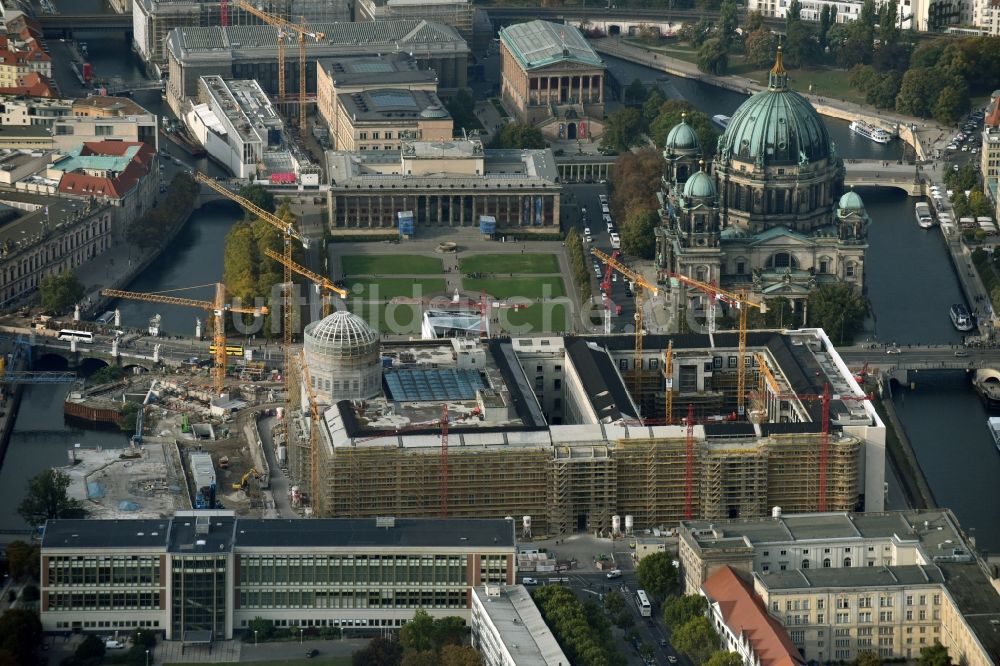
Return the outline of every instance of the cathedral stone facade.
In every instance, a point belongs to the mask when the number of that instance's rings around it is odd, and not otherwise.
[[[844,193],[844,166],[822,120],[805,97],[789,89],[780,51],[770,73],[768,89],[751,97],[737,110],[719,141],[709,170],[701,160],[703,151],[696,133],[685,119],[671,130],[665,142],[663,188],[660,194],[662,224],[657,230],[657,263],[661,269],[734,290],[743,290],[765,298],[787,298],[798,315],[803,315],[809,292],[819,284],[840,281],[862,289],[868,220],[861,197],[853,192]],[[692,299],[701,301],[701,293],[691,292]]]

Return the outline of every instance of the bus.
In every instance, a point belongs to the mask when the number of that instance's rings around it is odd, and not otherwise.
[[[227,344],[225,348],[227,356],[240,357],[244,357],[244,349],[242,345],[229,345]],[[213,343],[209,348],[210,353],[214,354],[216,349]]]
[[[636,590],[635,599],[640,615],[644,617],[651,617],[651,606],[647,596],[644,590]]]
[[[62,329],[58,331],[57,339],[69,341],[75,340],[79,342],[93,343],[94,339],[93,332],[68,329]]]

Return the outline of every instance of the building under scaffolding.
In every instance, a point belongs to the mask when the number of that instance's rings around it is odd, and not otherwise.
[[[884,427],[869,403],[839,398],[863,393],[821,330],[750,333],[747,385],[757,386],[755,422],[735,421],[736,335],[716,334],[714,349],[705,335],[646,336],[643,374],[649,377],[647,395],[637,402],[627,389],[634,357],[631,336],[557,337],[483,340],[459,339],[381,344],[383,395],[362,402],[340,401],[324,407],[318,446],[320,505],[327,516],[430,516],[441,510],[443,488],[449,517],[532,516],[534,535],[610,530],[612,515],[631,515],[636,528],[674,525],[684,518],[688,503],[695,517],[715,519],[765,516],[776,504],[793,513],[818,510],[819,496],[822,403],[793,396],[822,394],[825,383],[831,387],[826,496],[828,510],[883,509]],[[665,353],[673,341],[674,425],[665,425]],[[693,403],[696,417],[691,429],[693,470],[689,500],[687,491],[688,427],[679,421]],[[308,487],[308,445],[289,448],[299,459],[296,483]],[[442,473],[441,405],[448,410],[447,479]],[[766,363],[770,381],[759,381],[759,362]]]

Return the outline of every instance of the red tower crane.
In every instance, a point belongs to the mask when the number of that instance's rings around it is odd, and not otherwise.
[[[228,0],[220,0],[220,23],[223,28],[229,26],[229,11]]]

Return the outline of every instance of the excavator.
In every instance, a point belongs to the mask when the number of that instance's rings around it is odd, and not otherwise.
[[[240,482],[232,484],[233,490],[242,490],[247,487],[250,479],[259,479],[260,475],[255,468],[250,468],[242,477]]]

